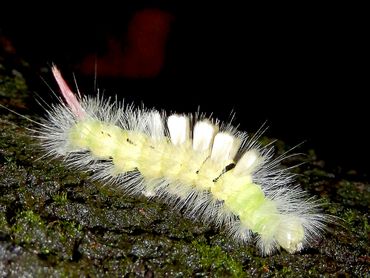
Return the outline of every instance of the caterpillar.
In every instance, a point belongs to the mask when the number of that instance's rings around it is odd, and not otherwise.
[[[63,78],[57,67],[53,65],[52,72],[63,97],[59,103],[51,106],[37,129],[37,137],[47,156],[62,157],[67,166],[79,170],[92,172],[91,179],[119,186],[125,193],[133,196],[144,195],[151,199],[159,199],[183,211],[185,215],[201,219],[204,223],[222,227],[238,242],[246,243],[254,239],[261,255],[269,255],[281,248],[290,253],[295,253],[310,245],[314,240],[322,235],[329,217],[322,213],[318,201],[308,196],[295,182],[294,175],[279,165],[285,156],[275,157],[273,148],[269,145],[263,147],[258,141],[261,131],[250,137],[245,132],[239,131],[233,126],[202,115],[170,114],[152,109],[139,108],[116,101],[106,100],[98,94],[94,97],[74,93]]]

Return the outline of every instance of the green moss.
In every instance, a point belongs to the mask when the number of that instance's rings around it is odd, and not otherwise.
[[[32,211],[23,211],[18,214],[15,224],[12,227],[13,236],[15,243],[20,244],[33,244],[41,238],[39,237],[44,237],[46,233],[46,227],[45,223],[41,220],[40,216]]]
[[[41,256],[48,256],[44,258],[54,262],[57,258],[62,259],[72,259],[73,255],[73,249],[76,242],[82,235],[82,228],[80,225],[73,222],[59,221],[59,220],[46,224],[46,221],[40,217],[40,215],[32,211],[21,211],[16,217],[15,223],[12,227],[12,237],[15,243],[33,251]]]
[[[7,221],[5,212],[1,210],[3,209],[0,206],[0,236],[5,237],[5,236],[10,234],[11,233],[11,229]]]
[[[370,206],[370,184],[363,183],[359,182],[352,182],[345,180],[341,181],[337,184],[338,189],[337,193],[343,201],[344,204],[350,206],[354,207],[358,207],[369,208]]]
[[[0,63],[0,103],[9,107],[25,108],[26,99],[27,99],[29,95],[28,92],[28,88],[25,80],[21,72],[16,69],[9,71],[3,66]],[[1,62],[1,56],[0,59]]]
[[[22,75],[22,74],[15,70],[13,70],[12,75],[14,76],[6,76],[2,75],[0,79],[0,96],[3,97],[7,97],[17,99],[19,98],[21,91],[23,94],[23,96],[25,96],[28,88],[27,87],[26,82]]]
[[[194,241],[192,244],[194,245],[200,257],[200,261],[202,268],[208,272],[208,273],[214,277],[247,277],[243,269],[241,264],[233,259],[225,252],[218,246],[214,246],[212,247],[205,244],[201,244]]]
[[[63,192],[63,193],[53,195],[53,199],[56,203],[61,205],[66,204],[68,199],[67,194],[67,192]]]

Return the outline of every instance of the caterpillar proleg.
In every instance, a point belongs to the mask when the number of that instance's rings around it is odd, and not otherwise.
[[[238,241],[245,242],[255,239],[259,250],[265,256],[281,248],[291,253],[300,251],[322,233],[328,218],[321,213],[319,203],[311,198],[298,186],[294,184],[294,176],[279,166],[283,157],[274,158],[273,147],[263,147],[257,142],[258,136],[250,137],[230,125],[225,125],[216,120],[197,115],[169,114],[152,109],[140,109],[117,102],[111,103],[100,96],[94,97],[77,95],[70,89],[57,68],[53,66],[52,71],[65,101],[51,107],[47,112],[47,116],[40,126],[38,136],[47,155],[54,157],[62,157],[67,165],[79,170],[91,171],[93,179],[116,184],[128,194],[135,196],[143,194],[151,198],[159,198],[190,215],[201,219],[206,223],[212,223],[217,227],[221,226]]]

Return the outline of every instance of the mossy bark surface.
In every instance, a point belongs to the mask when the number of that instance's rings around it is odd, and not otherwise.
[[[43,157],[43,151],[29,129],[35,128],[35,124],[0,107],[0,276],[21,277],[124,277],[314,277],[369,277],[370,265],[370,249],[369,245],[370,229],[369,219],[370,193],[369,181],[353,172],[342,173],[339,169],[326,169],[324,162],[317,159],[314,150],[307,150],[308,155],[285,160],[287,166],[303,162],[304,164],[294,169],[299,175],[298,180],[305,190],[321,199],[327,204],[324,209],[327,213],[338,217],[338,224],[329,224],[329,230],[322,239],[300,253],[292,254],[282,251],[267,257],[260,256],[253,243],[246,245],[239,245],[227,236],[222,229],[205,225],[195,219],[188,219],[180,212],[159,201],[127,197],[118,187],[89,181],[89,173],[78,172],[65,168],[62,161]],[[28,108],[30,93],[22,71],[27,65],[17,65],[15,69],[0,58],[0,103],[36,121],[42,115],[37,115]],[[279,153],[286,149],[284,142],[278,142]]]

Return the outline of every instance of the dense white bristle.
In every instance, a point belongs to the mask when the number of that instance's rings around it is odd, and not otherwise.
[[[190,130],[189,125],[189,121],[188,117],[174,114],[174,115],[169,116],[167,120],[167,125],[170,133],[170,137],[173,144],[175,145],[179,145],[183,144],[189,140],[189,134]]]
[[[239,149],[241,142],[236,138],[230,134],[225,132],[221,132],[216,134],[213,145],[212,149],[211,158],[214,161],[218,161],[227,163],[232,161]]]
[[[148,122],[147,123],[148,128],[148,132],[154,140],[158,140],[163,138],[165,133],[164,131],[164,127],[163,120],[159,112],[157,111],[153,111],[149,113],[148,112],[147,118]]]
[[[194,125],[193,132],[193,149],[198,152],[205,152],[209,151],[212,145],[215,134],[218,130],[218,127],[214,125],[210,122],[207,120],[202,120],[204,121],[199,121]]]
[[[262,158],[257,150],[253,149],[252,150],[246,151],[244,154],[237,163],[235,167],[234,172],[239,175],[247,175],[252,173],[256,171],[256,170],[261,164],[263,159]]]

